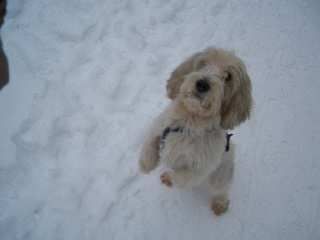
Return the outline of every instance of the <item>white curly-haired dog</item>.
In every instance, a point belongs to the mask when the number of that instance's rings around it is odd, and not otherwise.
[[[203,185],[207,186],[212,196],[212,209],[217,216],[228,210],[229,202],[228,193],[233,176],[234,162],[234,146],[230,141],[230,136],[226,131],[237,126],[249,117],[252,106],[251,82],[243,62],[231,52],[217,48],[208,48],[191,56],[173,71],[167,83],[168,97],[173,100],[154,122],[143,145],[139,163],[142,171],[146,174],[158,166],[159,161],[165,164],[169,170],[162,173],[160,177],[162,183],[170,187],[175,186],[182,188]]]

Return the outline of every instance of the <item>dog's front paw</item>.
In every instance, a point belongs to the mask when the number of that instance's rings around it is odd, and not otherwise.
[[[211,207],[212,211],[216,214],[215,215],[219,216],[223,214],[227,211],[229,207],[229,203],[230,203],[228,199],[224,198],[219,198],[221,197],[213,199]]]
[[[165,173],[161,174],[160,179],[162,183],[163,184],[169,187],[172,187],[173,183],[172,185],[172,180],[170,174],[167,172],[163,172]]]

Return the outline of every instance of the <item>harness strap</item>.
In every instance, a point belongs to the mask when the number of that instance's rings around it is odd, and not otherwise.
[[[170,132],[183,132],[183,128],[181,127],[177,127],[173,128],[169,127],[166,127],[163,132],[161,138],[161,142],[164,142],[166,138]]]
[[[233,135],[234,134],[231,134],[227,133],[226,136],[226,140],[227,140],[225,148],[226,153],[227,152],[229,152],[230,148],[230,140]]]
[[[163,146],[166,138],[171,132],[175,133],[180,132],[181,134],[184,130],[184,128],[180,127],[170,128],[172,127],[167,127],[163,130],[160,141],[161,145],[162,146]],[[230,140],[233,135],[228,133],[226,135],[226,143],[225,150],[227,153],[230,149]]]

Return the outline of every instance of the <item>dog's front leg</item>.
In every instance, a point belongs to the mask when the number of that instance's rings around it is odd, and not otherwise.
[[[160,136],[150,136],[144,143],[142,149],[139,162],[140,167],[141,171],[145,173],[149,173],[152,170],[158,165],[159,159],[159,158]]]
[[[149,130],[143,145],[142,148],[139,161],[140,170],[145,173],[148,173],[155,168],[156,168],[159,162],[160,158],[159,153],[160,147],[160,143],[161,135],[165,125],[166,117],[167,116],[166,111],[164,111],[154,120]]]

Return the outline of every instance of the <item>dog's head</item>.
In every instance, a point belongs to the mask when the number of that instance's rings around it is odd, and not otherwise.
[[[180,102],[190,114],[196,115],[200,117],[219,117],[221,127],[225,129],[231,129],[238,125],[242,122],[249,118],[252,106],[251,86],[251,82],[246,70],[246,68],[242,61],[232,53],[222,49],[210,48],[192,56],[175,69],[167,83],[167,90],[169,98]]]

